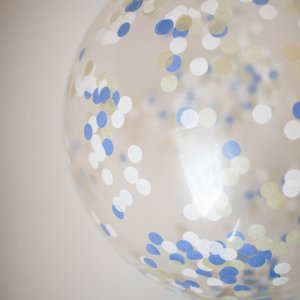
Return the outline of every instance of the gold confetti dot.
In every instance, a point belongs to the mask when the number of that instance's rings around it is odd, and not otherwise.
[[[222,38],[220,46],[221,51],[226,54],[231,54],[235,53],[238,49],[239,48],[239,44],[237,39],[233,37],[226,37]]]
[[[181,17],[177,20],[177,21],[175,26],[178,31],[183,32],[189,30],[193,23],[192,18],[190,16],[186,15],[185,15]]]
[[[185,280],[186,279],[182,276],[176,273],[171,273],[170,276],[174,279],[180,282],[184,282]]]
[[[113,135],[113,130],[111,125],[109,124],[108,124],[103,128],[101,129],[101,133],[103,140],[106,138],[107,138],[111,139]]]
[[[279,210],[279,209],[283,208],[286,203],[286,198],[283,194],[279,193],[278,194],[274,194],[269,198],[267,203],[271,209],[275,210]]]
[[[249,291],[238,291],[234,293],[237,297],[247,297],[251,295],[251,292]]]
[[[253,45],[248,45],[244,50],[244,55],[246,60],[251,63],[254,63],[260,60],[262,56],[262,52],[259,46]]]
[[[300,76],[300,59],[296,61],[294,65],[294,70],[296,74]]]
[[[233,12],[231,8],[229,7],[219,7],[215,12],[215,19],[218,20],[222,21],[226,24],[230,22],[232,18]]]
[[[216,0],[218,1],[220,6],[232,6],[235,2],[237,0]]]
[[[222,21],[218,20],[212,20],[208,25],[208,30],[210,34],[215,35],[219,35],[224,32],[226,28],[226,24]]]
[[[94,63],[92,60],[88,62],[85,69],[85,74],[86,76],[90,75],[94,67]]]
[[[153,4],[154,7],[157,8],[162,7],[169,1],[167,0],[155,0]]]
[[[176,88],[178,84],[178,81],[176,76],[174,75],[167,75],[163,77],[160,84],[163,91],[166,92],[173,92]]]
[[[102,74],[101,72],[97,78],[96,83],[97,86],[99,86],[99,85],[103,79],[107,79],[108,77],[107,73],[106,72],[102,72]]]
[[[290,232],[286,237],[286,242],[290,245],[296,245],[300,243],[300,231],[292,231],[294,232]]]
[[[263,237],[266,233],[266,231],[265,227],[259,224],[253,224],[248,228],[247,233],[249,237],[255,239],[259,239]]]
[[[109,99],[105,102],[104,106],[102,103],[101,105],[108,116],[110,116],[115,112],[116,108],[116,104],[114,99]]]
[[[244,244],[244,243],[243,239],[237,236],[233,236],[229,237],[226,241],[226,243],[227,247],[237,250],[241,248]]]
[[[73,98],[75,96],[76,92],[75,83],[73,83],[71,90],[71,97]]]
[[[288,1],[285,5],[285,9],[284,7],[286,13],[292,16],[295,16],[299,14],[299,13],[295,8],[292,1],[289,2]]]
[[[255,244],[255,247],[258,249],[256,250],[262,251],[266,251],[271,249],[273,245],[273,240],[267,237],[263,237],[263,238],[258,239]]]
[[[115,12],[111,17],[109,22],[112,23],[113,23],[119,18],[121,14],[121,10],[119,10]]]
[[[192,22],[193,20],[192,26],[190,28],[189,33],[191,34],[195,34],[201,31],[203,27],[203,21],[200,19],[193,19]]]
[[[240,271],[241,269],[242,271],[245,267],[245,265],[242,261],[238,260],[232,260],[234,261],[230,261],[230,266],[231,266],[235,268]]]
[[[213,269],[217,268],[218,266],[215,265],[211,263],[207,257],[203,259],[202,262],[202,263],[206,268]]]
[[[185,269],[184,265],[177,261],[170,261],[169,263],[170,267],[177,271],[181,271]]]
[[[217,115],[215,111],[213,109],[209,108],[204,108],[206,109],[202,109],[199,113],[199,124],[204,127],[207,128],[211,127],[212,126],[216,123],[217,119]]]
[[[222,217],[226,217],[230,215],[232,211],[232,207],[231,204],[228,203],[224,208],[219,208],[215,209],[215,213],[220,216]]]
[[[157,273],[161,276],[165,278],[172,278],[166,271],[162,270],[158,270]]]
[[[273,255],[277,255],[277,256],[285,254],[288,250],[289,247],[287,243],[283,242],[279,242],[279,243],[273,245],[273,248],[272,246],[271,251]]]
[[[232,64],[231,63],[228,59],[224,58],[219,58],[221,59],[216,60],[213,66],[213,69],[216,74],[221,76],[225,76],[225,75],[229,74],[232,68]]]
[[[167,51],[160,54],[157,60],[157,63],[159,67],[164,69],[170,67],[172,65],[174,58],[172,53]]]
[[[296,61],[300,59],[300,49],[297,45],[293,44],[289,44],[285,46],[284,51],[284,55],[288,60],[292,61]]]
[[[226,186],[233,186],[237,183],[239,179],[239,175],[237,173],[233,172],[229,169],[224,169],[221,173],[221,174],[220,178],[222,183]]]
[[[110,90],[112,95],[117,89],[118,87],[118,82],[117,78],[112,77],[112,78],[109,79],[107,85],[107,86]]]
[[[268,199],[274,194],[278,194],[279,192],[279,188],[277,184],[273,182],[268,182],[264,184],[263,184],[260,189],[260,194],[264,197]]]
[[[244,156],[240,155],[235,157],[231,160],[230,170],[233,172],[240,174],[244,174],[248,172],[250,168],[250,162],[248,158]]]

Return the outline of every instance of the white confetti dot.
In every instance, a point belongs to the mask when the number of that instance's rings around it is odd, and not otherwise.
[[[213,241],[209,243],[208,246],[209,250],[212,254],[216,255],[220,254],[220,253],[223,249],[223,248],[222,244],[221,244],[217,242]]]
[[[101,38],[101,45],[109,45],[111,42],[114,36],[114,32],[112,30],[108,30],[104,32]]]
[[[98,92],[100,95],[100,91],[105,87],[106,87],[108,82],[107,79],[102,79],[98,87]]]
[[[216,123],[217,119],[217,115],[213,109],[209,108],[204,108],[206,109],[202,109],[199,113],[199,124],[204,127],[207,128],[211,127],[212,126]]]
[[[123,200],[124,199],[122,199],[119,197],[114,197],[113,199],[113,203],[118,211],[121,212],[125,212],[126,210],[126,205]]]
[[[109,224],[105,224],[106,229],[108,230],[111,235],[111,236],[116,237],[117,237],[117,233],[115,229]]]
[[[192,8],[190,8],[187,13],[192,19],[201,19],[201,13],[198,11]]]
[[[212,207],[211,210],[210,208],[207,212],[206,210],[206,213],[202,216],[205,217],[212,221],[217,221],[221,219],[221,216],[216,213],[213,209]]]
[[[91,165],[94,169],[97,169],[99,165],[99,160],[97,158],[95,153],[90,153],[89,156],[89,161]]]
[[[105,160],[106,156],[105,150],[103,146],[101,146],[99,150],[95,152],[96,156],[97,159],[102,162],[103,161]]]
[[[295,140],[299,138],[300,136],[300,124],[299,122],[295,120],[290,120],[292,121],[287,122],[284,128],[284,132],[287,138],[291,140]]]
[[[279,286],[283,285],[289,281],[289,278],[285,277],[280,277],[282,278],[275,278],[272,282],[274,286]]]
[[[126,114],[131,110],[132,106],[132,101],[129,96],[125,96],[121,97],[121,98],[119,102],[119,110],[124,114]]]
[[[124,203],[128,206],[132,205],[133,201],[133,198],[131,194],[128,190],[124,189],[122,189],[119,193],[120,198],[124,201]]]
[[[101,222],[99,218],[95,212],[93,211],[91,211],[91,213],[92,217],[97,224],[100,225]]]
[[[180,6],[176,6],[174,9],[175,12],[176,10],[180,12],[180,14],[186,14],[187,12],[187,7],[183,5],[178,5]]]
[[[134,12],[131,12],[127,14],[126,15],[123,20],[123,23],[129,22],[128,23],[132,24],[135,19],[136,15]]]
[[[193,245],[195,245],[199,240],[199,239],[198,235],[190,231],[188,231],[184,233],[182,237],[185,240],[189,242]]]
[[[264,5],[259,9],[259,13],[262,18],[266,20],[272,20],[276,18],[278,14],[278,12],[276,8],[274,6],[270,5]]]
[[[95,134],[92,136],[91,143],[92,147],[95,151],[99,151],[101,149],[102,145],[101,139],[99,135]]]
[[[195,246],[198,251],[204,255],[204,254],[208,254],[209,252],[209,250],[208,245],[210,241],[206,239],[202,239],[198,241]],[[199,266],[198,266],[199,268],[201,267]]]
[[[165,19],[169,19],[173,21],[174,23],[174,25],[177,21],[181,14],[181,12],[175,8],[174,10],[169,13],[165,15]]]
[[[279,263],[281,264],[277,264],[274,268],[274,272],[277,274],[282,275],[288,273],[291,269],[291,268],[290,264],[286,263]]]
[[[300,187],[300,171],[296,169],[292,169],[285,173],[284,180],[286,184],[290,187],[294,188],[296,187]]]
[[[90,117],[89,122],[90,126],[91,125],[93,133],[96,133],[98,129],[97,120],[96,122],[96,118],[97,117],[94,116]]]
[[[191,61],[190,65],[189,65],[191,73],[197,76],[199,76],[203,75],[207,72],[208,68],[208,63],[206,59],[201,57],[200,57]]]
[[[215,11],[218,9],[219,5],[219,3],[215,0],[208,0],[204,2],[203,2],[201,6],[201,10],[206,13],[213,15],[214,15]]]
[[[198,125],[199,120],[199,116],[195,110],[191,109],[185,109],[180,118],[181,123],[184,127],[189,129],[194,128]]]
[[[145,179],[141,178],[140,180],[139,178],[136,184],[137,191],[142,195],[146,196],[150,194],[151,192],[151,186],[149,182]]]
[[[121,15],[116,21],[111,24],[111,30],[115,30],[119,28],[122,24],[123,18]]]
[[[208,279],[207,280],[207,285],[214,286],[222,286],[223,284],[223,282],[219,279],[214,278],[210,278]]]
[[[163,249],[167,252],[172,254],[177,252],[177,247],[171,242],[167,241],[163,241],[161,245]]]
[[[234,260],[236,259],[238,255],[236,251],[234,249],[230,248],[227,248],[223,249],[220,253],[220,257],[225,260],[230,261]]]
[[[193,270],[189,268],[184,268],[186,269],[182,270],[182,274],[185,276],[192,278],[197,278],[198,276],[198,274]]]
[[[170,51],[171,51],[175,54],[179,54],[183,52],[186,48],[187,47],[187,43],[186,39],[181,37],[176,37],[178,38],[173,39],[170,44]]]
[[[140,149],[141,148],[135,145],[133,145],[128,148],[128,154],[127,152],[129,160],[134,163],[139,163],[142,159],[142,150]]]
[[[105,167],[102,171],[102,178],[105,184],[110,185],[112,185],[113,181],[113,175],[111,171],[106,168]]]
[[[248,158],[244,156],[240,155],[235,157],[231,160],[230,169],[231,171],[236,173],[239,174],[244,174],[248,172],[250,168],[250,162]]]
[[[214,201],[214,207],[217,208],[223,208],[228,204],[229,200],[227,195],[223,192],[222,191]]]
[[[207,267],[203,265],[203,258],[201,261],[200,259],[197,263],[198,268],[204,271],[211,271],[214,269],[208,268]]]
[[[253,109],[252,114],[253,118],[257,123],[261,124],[265,124],[269,122],[271,120],[272,116],[272,112],[269,106],[268,106],[264,104],[259,104]]]
[[[222,183],[226,186],[233,186],[237,183],[239,179],[239,175],[237,173],[233,172],[229,169],[225,169],[221,172],[221,176],[220,176]]]
[[[216,49],[220,46],[221,40],[222,39],[214,37],[209,33],[203,37],[202,42],[203,47],[208,50],[212,50]]]
[[[183,213],[185,217],[189,220],[197,220],[199,219],[201,215],[199,209],[193,204],[187,204],[183,209]]]
[[[112,125],[116,128],[121,128],[123,126],[125,119],[124,115],[120,110],[116,110],[111,117],[111,119]]]
[[[291,187],[286,184],[284,184],[282,190],[283,193],[286,197],[293,198],[299,195],[300,191],[300,187]]]
[[[125,171],[124,169],[124,174],[125,178],[129,183],[134,184],[138,181],[139,175],[137,169],[133,167],[129,166],[130,167],[126,167]]]

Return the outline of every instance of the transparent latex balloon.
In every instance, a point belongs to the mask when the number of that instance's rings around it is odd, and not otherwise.
[[[116,251],[143,274],[173,291],[189,297],[212,299],[218,298],[232,300],[245,297],[251,299],[292,299],[300,296],[300,223],[300,98],[299,94],[300,64],[300,1],[270,0],[149,0],[108,1],[88,31],[77,53],[70,76],[64,111],[65,141],[70,169],[79,194],[90,217]]]

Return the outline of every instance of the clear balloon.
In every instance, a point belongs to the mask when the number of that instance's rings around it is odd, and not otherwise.
[[[117,0],[108,2],[88,31],[75,58],[68,84],[64,112],[65,141],[70,169],[79,194],[94,223],[122,257],[145,275],[174,292],[197,298],[233,300],[244,297],[252,299],[293,299],[300,295],[300,263],[299,257],[300,229],[300,106],[299,87],[300,65],[300,1],[239,0],[176,0]]]

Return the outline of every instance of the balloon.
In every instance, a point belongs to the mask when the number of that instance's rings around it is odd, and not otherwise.
[[[300,247],[300,205],[300,106],[299,87],[300,65],[300,1],[239,0],[176,0],[115,0],[108,3],[90,27],[77,53],[70,76],[64,110],[64,128],[69,167],[77,189],[87,211],[95,224],[119,254],[143,274],[174,292],[196,298],[233,300],[245,297],[252,299],[292,299],[300,295]]]

